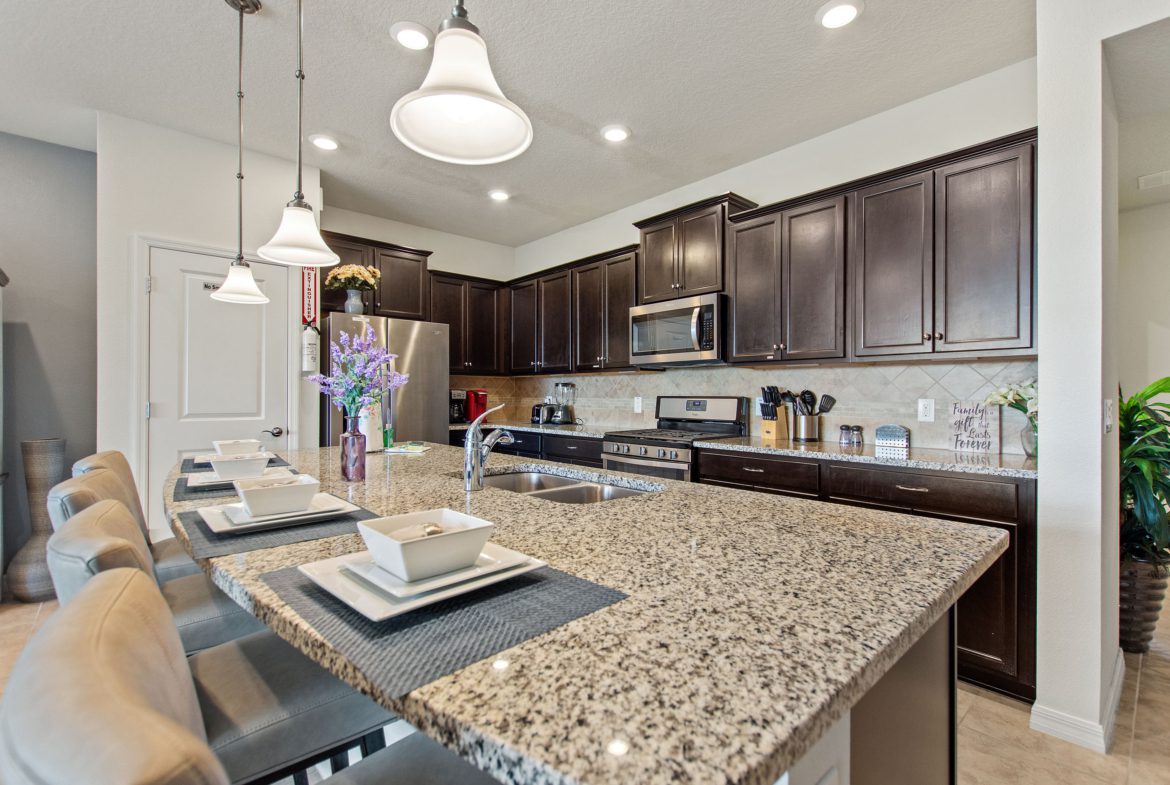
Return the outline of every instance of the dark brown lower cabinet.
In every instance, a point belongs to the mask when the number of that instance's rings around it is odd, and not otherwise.
[[[573,437],[565,437],[548,435],[543,437],[543,457],[548,460],[567,462],[578,465],[601,467],[602,463],[602,441],[598,439]]]
[[[1009,549],[962,596],[957,605],[958,670],[960,678],[1025,700],[1035,699],[1036,543],[1035,481],[1031,479],[887,467],[835,461],[721,451],[700,450],[698,478],[699,482],[809,498],[994,527],[1009,534]]]

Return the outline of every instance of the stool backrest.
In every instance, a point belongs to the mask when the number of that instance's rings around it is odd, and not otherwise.
[[[116,569],[94,576],[69,604],[58,609],[31,639],[12,670],[0,703],[0,780],[11,785],[229,785],[227,774],[207,743],[201,713],[190,670],[172,616],[156,584],[139,569]]]
[[[142,507],[134,476],[130,466],[123,453],[114,449],[97,453],[80,459],[73,464],[72,473],[74,478],[102,468],[113,472],[124,486],[125,498],[121,499],[135,518],[143,532],[145,537],[149,539],[149,525]]]
[[[108,499],[96,503],[75,514],[51,535],[47,544],[46,559],[58,599],[63,604],[69,602],[95,575],[108,570],[127,567],[141,570],[154,578],[154,563],[150,550],[133,516],[123,503],[116,500]]]
[[[124,485],[114,472],[107,469],[98,469],[65,480],[50,489],[46,502],[53,530],[59,529],[68,519],[97,502],[110,499],[121,501],[128,509],[132,509],[132,503],[137,503],[136,494],[128,493]],[[144,539],[149,535],[144,532]]]

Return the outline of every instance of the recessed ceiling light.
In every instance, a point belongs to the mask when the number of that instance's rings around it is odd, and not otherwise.
[[[430,29],[419,23],[408,21],[400,21],[393,24],[390,29],[391,36],[403,47],[413,50],[424,50],[430,47],[433,41],[433,35]]]
[[[817,10],[816,21],[823,26],[830,29],[840,28],[854,21],[864,10],[864,0],[831,0]]]
[[[338,142],[333,138],[329,136],[321,134],[314,134],[309,137],[310,142],[320,149],[328,151],[336,151],[339,147]]]
[[[601,134],[605,140],[612,142],[621,142],[627,140],[630,135],[630,130],[624,126],[615,124],[606,126],[601,129]]]
[[[493,200],[500,202],[506,201],[510,198],[510,194],[505,191],[498,189],[489,192],[489,197]]]

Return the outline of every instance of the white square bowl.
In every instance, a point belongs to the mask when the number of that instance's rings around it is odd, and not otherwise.
[[[359,531],[376,564],[400,579],[409,582],[421,580],[472,566],[481,553],[495,528],[491,522],[445,508],[430,510],[358,522]],[[436,523],[444,529],[444,533],[403,542],[390,536],[391,532],[410,526],[419,526],[428,523]]]
[[[233,484],[246,510],[251,517],[257,517],[304,511],[308,509],[313,499],[320,490],[320,481],[311,476],[302,474],[291,477],[277,478],[256,478],[235,480]]]
[[[210,459],[210,463],[219,478],[223,480],[231,480],[260,477],[263,473],[268,464],[269,459],[267,455],[262,453],[250,453],[248,454],[215,456]]]
[[[259,452],[261,448],[261,441],[254,439],[238,439],[234,440],[220,440],[211,442],[216,454],[225,456],[232,455],[248,454]]]

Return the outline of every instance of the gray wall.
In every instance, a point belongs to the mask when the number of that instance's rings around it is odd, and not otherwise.
[[[0,132],[0,266],[11,280],[3,290],[3,465],[10,476],[4,487],[4,564],[28,535],[28,517],[19,444],[24,439],[58,437],[67,438],[67,457],[71,461],[94,451],[96,432],[96,158],[94,154]]]

